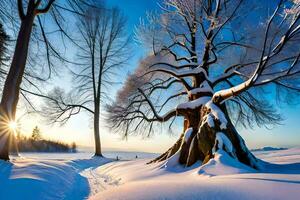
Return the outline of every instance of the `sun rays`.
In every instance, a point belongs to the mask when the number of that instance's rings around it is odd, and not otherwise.
[[[8,125],[9,129],[14,132],[16,132],[17,128],[18,130],[18,126],[17,122],[13,121],[10,121]]]

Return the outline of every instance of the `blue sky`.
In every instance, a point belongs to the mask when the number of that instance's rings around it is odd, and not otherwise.
[[[277,126],[270,130],[256,127],[252,130],[247,130],[243,128],[238,128],[239,131],[249,147],[252,148],[257,148],[265,146],[286,147],[291,147],[299,145],[300,141],[300,126],[299,122],[300,116],[300,106],[284,106],[279,108],[280,113],[284,113],[283,117],[285,118],[281,125]],[[29,135],[34,126],[39,124],[45,136],[54,139],[69,141],[74,141],[81,145],[88,146],[93,146],[93,133],[89,121],[90,117],[83,113],[73,118],[63,127],[42,125],[38,117],[38,116],[27,118],[22,130]],[[139,136],[131,137],[127,140],[121,140],[121,136],[109,132],[102,120],[101,125],[101,138],[104,149],[112,149],[136,151],[158,152],[162,152],[167,149],[177,140],[177,136],[172,136],[165,134],[158,134],[148,139],[143,139]],[[118,6],[128,18],[128,34],[133,35],[135,25],[139,23],[140,18],[145,16],[146,11],[159,8],[156,0],[126,0],[122,1],[118,0],[107,0],[109,6]],[[138,61],[143,55],[143,50],[141,46],[134,44],[133,49],[133,57],[127,67],[125,75],[136,67]],[[69,84],[64,82],[70,81],[68,75],[60,77],[60,83]],[[111,95],[113,96],[120,85],[115,87]]]
[[[238,128],[241,134],[251,148],[256,148],[264,146],[285,146],[289,147],[296,146],[300,144],[300,126],[299,122],[300,116],[300,106],[295,105],[293,106],[288,106],[284,105],[286,106],[279,107],[279,112],[283,113],[284,120],[281,125],[276,126],[271,129],[261,128],[256,127],[253,129]],[[119,6],[128,17],[129,26],[128,27],[128,32],[131,33],[135,25],[139,22],[139,18],[144,16],[144,15],[147,10],[151,10],[158,9],[158,2],[162,1],[148,0],[127,0]],[[121,2],[117,0],[110,0],[109,3],[113,5],[117,5]],[[137,59],[141,51],[137,48],[135,59]],[[132,60],[133,66],[136,66],[135,63],[137,60]],[[267,1],[263,3],[271,4],[275,1],[267,2]],[[174,140],[174,138],[170,138],[170,140]]]

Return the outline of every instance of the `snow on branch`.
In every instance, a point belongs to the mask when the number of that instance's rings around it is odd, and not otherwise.
[[[288,90],[292,89],[300,92],[300,88],[294,80],[299,80],[300,73],[299,64],[300,43],[299,0],[288,1],[280,0],[270,7],[258,1],[253,2],[240,0],[234,1],[166,0],[161,7],[163,13],[154,13],[156,19],[147,27],[147,23],[143,24],[147,40],[146,43],[152,43],[153,52],[142,61],[138,67],[138,73],[130,74],[128,81],[120,91],[112,110],[114,112],[116,125],[125,129],[137,130],[138,126],[143,128],[152,126],[153,122],[173,119],[177,116],[183,116],[187,113],[205,107],[211,110],[204,120],[214,127],[214,120],[219,120],[222,129],[226,128],[227,120],[221,108],[223,102],[230,100],[226,105],[234,103],[233,113],[240,110],[246,120],[254,118],[264,123],[278,121],[277,114],[270,117],[273,111],[268,103],[261,106],[251,105],[261,101],[252,98],[250,89],[274,83],[283,87]],[[250,20],[253,16],[259,15],[259,20]],[[272,10],[270,15],[263,14],[267,10]]]
[[[206,80],[200,85],[200,87],[199,88],[195,88],[189,91],[188,90],[188,95],[191,96],[203,93],[209,93],[213,94],[213,90],[211,86],[210,86]]]
[[[227,73],[221,77],[214,81],[214,84],[230,78],[235,75],[243,76],[246,80],[243,82],[230,88],[221,90],[215,93],[213,97],[213,102],[220,103],[225,100],[231,97],[236,96],[252,87],[266,84],[274,82],[276,80],[290,77],[299,74],[300,70],[295,68],[299,63],[299,56],[300,52],[299,50],[299,45],[296,51],[297,55],[291,64],[287,68],[279,67],[275,64],[271,64],[273,60],[282,65],[289,63],[283,55],[284,51],[291,45],[291,41],[297,36],[299,36],[299,29],[300,27],[299,22],[300,16],[300,12],[296,13],[289,22],[287,18],[283,18],[283,22],[287,23],[287,28],[282,35],[276,45],[274,37],[269,43],[271,28],[272,27],[276,17],[280,16],[280,11],[282,8],[283,1],[279,1],[279,2],[271,17],[269,19],[267,23],[264,35],[264,39],[260,57],[257,62],[256,67],[251,76],[247,78],[247,75],[237,71],[233,68]],[[270,74],[266,73],[266,71],[272,71]]]
[[[195,100],[194,100],[177,105],[177,110],[193,110],[199,108],[204,105],[211,100],[211,97],[207,96],[203,96],[205,97],[201,97]]]

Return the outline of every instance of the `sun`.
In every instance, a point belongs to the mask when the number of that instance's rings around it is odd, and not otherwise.
[[[16,130],[18,126],[16,122],[15,121],[11,121],[10,123],[9,121],[9,127],[12,131],[16,131]]]

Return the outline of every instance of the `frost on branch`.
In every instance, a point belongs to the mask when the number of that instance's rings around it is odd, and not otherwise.
[[[248,149],[236,130],[234,124],[241,124],[247,127],[255,125],[264,126],[278,124],[281,118],[276,109],[264,90],[278,88],[276,95],[281,95],[285,93],[300,93],[300,45],[299,41],[300,35],[298,0],[291,4],[287,1],[279,1],[269,6],[258,1],[231,0],[227,1],[177,0],[165,0],[161,6],[161,13],[156,13],[155,19],[141,25],[141,30],[151,30],[147,36],[147,31],[142,31],[147,37],[147,47],[152,45],[151,55],[146,58],[140,75],[129,76],[128,81],[118,96],[124,103],[116,103],[111,112],[112,120],[115,129],[120,131],[127,136],[127,132],[140,133],[147,129],[152,130],[156,121],[170,126],[183,122],[183,129],[177,142],[164,153],[152,162],[158,162],[172,160],[189,167],[198,161],[204,163],[214,157],[213,148],[216,141],[220,144],[225,151],[239,161],[254,168],[258,168],[257,161]],[[134,81],[138,77],[149,77],[140,81]],[[151,38],[154,32],[159,33],[160,39],[155,36]],[[252,20],[254,15],[258,20]],[[192,129],[192,133],[186,131]],[[284,9],[294,9],[288,11]],[[190,133],[188,138],[186,133]]]

